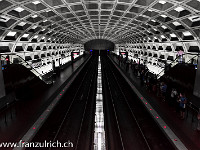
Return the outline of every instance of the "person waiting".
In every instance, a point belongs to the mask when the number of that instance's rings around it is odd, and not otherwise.
[[[180,93],[179,102],[180,111],[180,115],[181,119],[184,119],[185,117],[185,110],[187,101],[186,97],[184,93],[182,93],[184,94]]]

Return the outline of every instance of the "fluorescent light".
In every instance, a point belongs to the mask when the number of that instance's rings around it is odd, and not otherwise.
[[[26,38],[30,35],[29,34],[25,34],[21,37]]]
[[[24,9],[20,7],[18,7],[14,9],[15,11],[20,12],[24,11]]]
[[[192,36],[191,32],[187,31],[186,31],[182,33],[184,34],[182,35],[187,36]]]
[[[42,2],[38,1],[33,1],[35,2],[31,2],[36,5]]]
[[[7,36],[15,36],[17,32],[9,31],[11,32],[8,32]]]
[[[157,3],[164,4],[167,2],[162,0],[161,0]]]
[[[176,10],[178,12],[180,12],[184,10],[185,10],[185,9],[181,7],[178,7],[173,10]]]
[[[155,20],[151,20],[153,22],[157,22]]]
[[[181,24],[180,23],[176,21],[177,22],[173,22],[174,25],[176,26],[180,26]]]

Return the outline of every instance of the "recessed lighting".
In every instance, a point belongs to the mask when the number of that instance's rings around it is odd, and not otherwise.
[[[33,37],[34,39],[38,38],[38,35],[36,35]]]
[[[37,18],[39,16],[37,15],[33,15],[32,18]]]
[[[166,18],[168,16],[166,15],[160,15],[161,17]]]
[[[20,12],[24,11],[24,9],[20,7],[18,7],[14,9],[15,11]]]
[[[17,32],[9,31],[11,32],[8,32],[7,36],[15,36]]]
[[[7,22],[10,18],[6,16],[2,15],[0,15],[0,21],[3,22]]]
[[[19,26],[23,26],[27,23],[24,22],[21,22],[17,25]]]
[[[161,35],[161,38],[167,38],[163,35]]]
[[[200,17],[198,16],[192,16],[187,19],[191,20],[193,22],[199,21],[200,19]]]
[[[176,21],[172,23],[176,26],[180,26],[181,24],[178,22]]]
[[[178,37],[173,33],[169,35],[172,37]]]
[[[184,10],[185,10],[185,9],[181,7],[178,7],[173,10],[176,10],[178,12],[180,12]]]
[[[167,2],[162,0],[161,0],[157,3],[164,4]]]
[[[42,2],[38,1],[33,1],[35,2],[31,2],[36,5]]]
[[[192,36],[191,32],[187,31],[186,31],[182,33],[184,34],[182,35],[187,36]]]
[[[167,27],[163,25],[161,26],[163,29],[167,29]]]
[[[21,37],[26,38],[30,35],[29,34],[25,34]]]

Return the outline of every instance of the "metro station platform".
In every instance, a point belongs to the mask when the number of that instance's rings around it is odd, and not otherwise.
[[[17,101],[4,110],[0,112],[0,141],[3,142],[18,142],[23,136],[35,121],[51,102],[53,97],[57,94],[58,94],[60,88],[69,82],[70,82],[71,78],[79,69],[89,57],[89,55],[84,55],[84,56],[76,60],[73,64],[69,64],[65,69],[61,70],[60,75],[56,75],[55,81],[54,82],[48,89],[43,92],[40,92],[43,94],[37,95],[34,99],[30,97],[29,96],[30,99],[19,101]]]
[[[120,63],[120,67],[119,65],[119,61],[116,57],[112,57],[113,61],[122,71],[126,76],[134,85],[137,89],[143,96],[145,98],[146,98],[151,105],[157,112],[165,122],[171,129],[180,139],[185,146],[190,150],[199,150],[200,148],[200,131],[197,130],[198,121],[197,119],[197,115],[189,110],[186,109],[185,116],[186,116],[184,120],[180,120],[179,113],[177,113],[174,107],[170,106],[167,102],[168,101],[162,101],[160,97],[157,97],[155,93],[150,92],[146,89],[145,85],[141,85],[141,83],[140,79],[133,74],[133,71],[130,66],[127,72],[126,69],[126,65]],[[193,95],[186,95],[189,100],[197,107],[200,108],[200,99],[196,97]]]
[[[59,76],[58,75],[55,82],[48,90],[44,91],[42,95],[38,95],[36,100],[31,99],[27,101],[19,101],[1,113],[0,118],[0,142],[18,142],[24,135],[29,129],[41,114],[51,102],[51,98],[54,94],[54,92],[58,90],[61,86],[67,82],[69,82],[70,78],[87,59],[89,57],[87,56],[78,60],[72,65],[69,66],[61,72]],[[154,94],[148,91],[144,86],[140,84],[140,80],[132,73],[131,67],[127,73],[125,70],[125,66],[118,66],[118,61],[114,56],[114,60],[117,66],[122,70],[124,74],[134,85],[137,89],[143,96],[143,97],[147,99],[151,105],[158,113],[170,128],[175,133],[188,149],[192,150],[196,150],[200,149],[200,132],[196,130],[197,126],[197,119],[195,115],[188,111],[184,120],[181,120],[173,107],[170,107],[167,103],[162,101]]]

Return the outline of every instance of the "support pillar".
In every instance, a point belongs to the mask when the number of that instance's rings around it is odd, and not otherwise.
[[[193,94],[198,97],[200,97],[200,55],[198,58],[198,62],[196,74],[194,88]]]
[[[0,62],[0,98],[4,97],[6,95],[5,90],[4,80],[3,75],[2,68],[1,59]]]

